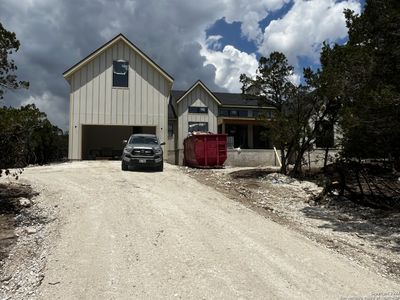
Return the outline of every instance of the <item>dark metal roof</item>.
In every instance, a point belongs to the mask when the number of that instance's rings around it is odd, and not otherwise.
[[[171,92],[171,96],[173,103],[177,103],[175,102],[182,97],[186,92],[187,91],[181,90],[172,90]]]
[[[225,93],[217,92],[213,94],[220,100],[220,102],[225,106],[233,105],[236,106],[256,106],[258,105],[258,101],[256,99],[246,100],[242,94],[240,93]]]
[[[250,100],[245,99],[243,95],[240,93],[231,93],[217,92],[213,92],[213,94],[222,104],[222,106],[258,106],[258,101],[255,99],[248,99]],[[183,96],[186,92],[187,91],[181,90],[172,90],[171,95],[172,100],[174,103]]]

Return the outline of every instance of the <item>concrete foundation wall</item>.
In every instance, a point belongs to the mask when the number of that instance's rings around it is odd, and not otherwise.
[[[240,152],[234,149],[228,149],[227,155],[227,159],[224,165],[234,167],[246,167],[269,166],[279,166],[279,162],[277,158],[273,149],[242,149]],[[325,151],[318,149],[304,155],[303,168],[314,167],[322,167],[324,162]],[[184,154],[182,149],[175,151],[168,151],[168,161],[174,164],[175,154],[177,159],[176,164],[183,165]],[[333,161],[337,150],[330,150],[328,157],[328,163]],[[279,156],[280,154],[279,150],[277,150]]]
[[[279,164],[275,154],[274,150],[266,149],[267,150],[261,149],[242,149],[240,152],[233,149],[228,151],[227,159],[225,163],[226,166],[249,167],[264,166],[278,166]]]
[[[233,149],[228,150],[228,157],[225,163],[226,166],[246,167],[267,166],[280,166],[277,157],[276,159],[275,151],[271,149],[262,150],[254,149],[243,149],[239,152]],[[325,152],[326,151],[318,149],[309,153],[305,152],[303,163],[303,168],[314,167],[322,167],[324,162]],[[337,153],[337,150],[330,150],[328,156],[328,163],[332,162],[334,158]],[[277,154],[280,155],[279,149]]]

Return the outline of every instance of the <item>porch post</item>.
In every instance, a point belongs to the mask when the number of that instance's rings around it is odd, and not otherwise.
[[[248,126],[247,124],[247,129],[248,141],[248,145],[250,149],[254,149],[253,136],[253,124],[249,124]]]

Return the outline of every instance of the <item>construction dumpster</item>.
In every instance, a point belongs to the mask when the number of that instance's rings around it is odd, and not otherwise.
[[[188,137],[184,140],[184,164],[188,166],[202,168],[213,168],[222,167],[227,158],[227,134],[195,134]]]

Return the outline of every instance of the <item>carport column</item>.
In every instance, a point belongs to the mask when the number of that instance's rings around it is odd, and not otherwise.
[[[161,142],[165,142],[165,144],[166,145],[162,146],[163,150],[163,158],[166,162],[168,158],[168,122],[166,128],[164,123],[158,126],[156,126],[156,134],[160,141]]]
[[[81,123],[79,126],[78,124],[78,129],[79,133],[78,135],[80,138],[78,144],[78,153],[77,151],[78,155],[77,158],[78,160],[82,160],[82,151],[83,137],[84,139],[83,135],[83,131],[82,129],[83,125]]]
[[[81,152],[80,154],[81,149],[80,146],[82,137],[81,134],[81,129],[80,131],[81,126],[80,124],[73,122],[71,127],[72,129],[70,133],[69,133],[71,136],[71,154],[70,159],[75,160],[80,160],[81,158]]]
[[[73,137],[74,133],[73,128],[73,120],[71,120],[69,126],[69,132],[68,149],[68,159],[71,160],[73,159]]]
[[[253,126],[254,125],[251,124],[247,125],[248,142],[248,145],[250,149],[253,149],[254,148],[253,137]]]
[[[220,133],[224,134],[226,133],[225,130],[226,130],[225,123],[222,123],[222,127],[220,128],[222,128],[222,132]]]

